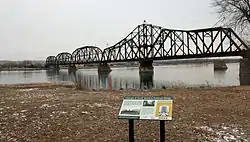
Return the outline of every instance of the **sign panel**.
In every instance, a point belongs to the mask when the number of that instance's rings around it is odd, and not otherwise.
[[[135,119],[154,120],[172,120],[172,110],[173,98],[170,96],[128,96],[126,97],[125,97],[120,108],[118,118],[123,119]]]

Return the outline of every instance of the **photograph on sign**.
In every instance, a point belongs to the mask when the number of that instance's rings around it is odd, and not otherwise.
[[[149,106],[154,107],[155,105],[155,101],[153,100],[154,101],[150,100],[152,101],[148,100],[147,101],[143,101],[143,106]]]
[[[169,106],[160,106],[160,109],[159,116],[168,116],[169,110]]]
[[[138,97],[125,97],[122,103],[119,113],[118,118],[125,119],[136,119],[155,120],[172,120],[172,101],[173,103],[172,97],[140,97],[136,96]]]
[[[121,114],[130,115],[139,115],[140,113],[140,109],[139,108],[135,109],[137,108],[126,108],[128,109],[123,109],[121,112]]]

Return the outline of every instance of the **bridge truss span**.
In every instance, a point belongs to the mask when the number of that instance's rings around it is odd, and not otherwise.
[[[211,57],[234,56],[241,56],[243,52],[248,49],[247,45],[242,41],[232,29],[228,28],[221,28],[221,27],[196,30],[178,30],[166,29],[156,26],[144,24],[139,26],[125,38],[113,46],[106,48],[103,52],[102,61],[113,62],[129,61],[148,60],[160,60],[175,59],[192,58]]]
[[[82,47],[75,50],[72,54],[72,58],[74,63],[76,64],[93,63],[99,63],[101,61],[102,51],[100,48],[93,46],[84,46],[86,47]]]
[[[46,58],[46,65],[54,65],[56,60],[56,57],[54,56],[50,56]]]
[[[158,26],[144,24],[136,27],[129,35],[113,46],[112,46],[108,48],[104,49],[102,57],[102,61],[104,61],[104,60],[108,62],[125,61],[123,60],[129,61],[131,60],[136,61],[139,59],[144,58],[143,54],[142,53],[143,48],[148,51],[148,47],[152,47],[153,43],[157,42],[156,41],[157,36],[159,35],[162,28]]]
[[[56,61],[55,64],[58,65],[69,65],[73,63],[72,56],[70,53],[66,52],[61,52],[63,53],[59,53],[56,57]]]

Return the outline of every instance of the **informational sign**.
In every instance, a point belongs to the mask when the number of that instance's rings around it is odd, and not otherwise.
[[[121,119],[135,119],[154,120],[172,120],[172,112],[173,98],[170,96],[128,96],[126,97],[125,97],[120,108],[118,118]]]

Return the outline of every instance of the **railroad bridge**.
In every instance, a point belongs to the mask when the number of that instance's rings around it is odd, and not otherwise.
[[[71,53],[63,52],[55,56],[49,56],[46,60],[46,67],[52,67],[58,69],[60,65],[68,65],[70,70],[75,70],[77,64],[99,64],[98,72],[107,71],[112,71],[107,63],[118,62],[125,62],[136,61],[140,62],[139,73],[153,73],[153,66],[152,64],[154,60],[167,60],[176,59],[199,58],[215,57],[238,56],[244,57],[243,58],[240,63],[240,81],[242,85],[246,84],[250,84],[250,53],[249,48],[235,32],[230,28],[219,27],[191,30],[183,30],[169,29],[150,24],[143,24],[138,26],[123,39],[113,45],[102,50],[98,47],[92,46],[85,46],[77,49]]]

